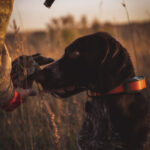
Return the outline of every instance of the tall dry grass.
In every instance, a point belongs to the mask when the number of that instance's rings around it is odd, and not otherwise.
[[[82,93],[69,98],[63,100],[55,98],[48,94],[43,95],[40,93],[36,97],[30,98],[20,107],[11,113],[6,113],[0,110],[0,150],[69,150],[77,150],[76,137],[82,122],[84,115],[84,103],[88,98],[86,93]],[[43,55],[51,57],[58,59],[64,52],[64,48],[71,42],[78,37],[91,33],[99,31],[103,31],[108,32],[121,42],[127,49],[130,54],[134,64],[136,64],[134,51],[133,47],[130,36],[131,38],[130,28],[128,24],[120,25],[113,25],[109,23],[101,24],[98,19],[94,19],[90,25],[85,15],[81,18],[80,22],[76,22],[73,16],[68,15],[58,18],[54,18],[47,26],[46,31],[26,32],[20,32],[14,20],[13,26],[14,32],[7,34],[6,41],[13,59],[23,54],[32,54],[40,51]],[[137,57],[138,73],[146,76],[148,84],[147,92],[147,96],[149,97],[150,73],[149,69],[150,63],[149,57],[150,55],[149,47],[150,31],[150,22],[145,22],[141,23],[131,23],[133,29],[132,36],[135,45]],[[37,90],[39,89],[36,84],[34,85]]]

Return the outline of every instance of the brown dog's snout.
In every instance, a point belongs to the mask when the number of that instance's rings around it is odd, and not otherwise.
[[[49,69],[51,72],[52,77],[56,79],[61,79],[62,75],[62,71],[61,73],[60,68],[58,62],[54,62],[56,63],[51,64]]]

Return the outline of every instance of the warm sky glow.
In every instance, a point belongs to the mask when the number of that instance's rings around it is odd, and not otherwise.
[[[124,9],[121,4],[122,0],[56,0],[51,9],[47,9],[43,4],[44,0],[15,0],[13,14],[10,21],[10,25],[12,23],[12,19],[15,19],[22,30],[40,29],[44,29],[51,18],[56,17],[57,17],[68,14],[73,14],[77,20],[78,20],[81,15],[85,14],[88,16],[89,20],[91,20],[96,17],[100,19],[99,20],[103,22],[107,21],[112,22],[126,22],[127,20],[126,14]],[[136,21],[146,20],[150,19],[150,0],[126,0],[126,2],[130,16],[130,19]]]

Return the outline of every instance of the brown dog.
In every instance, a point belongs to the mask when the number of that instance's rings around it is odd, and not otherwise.
[[[128,85],[128,81],[135,79],[135,73],[128,52],[112,37],[106,33],[101,32],[79,38],[66,48],[64,56],[60,59],[42,70],[39,71],[36,77],[36,81],[40,83],[44,89],[49,90],[52,94],[63,98],[71,96],[82,91],[89,90],[93,92],[91,102],[87,102],[85,107],[86,115],[78,137],[78,143],[81,150],[144,150],[146,143],[149,129],[148,114],[149,104],[142,94],[141,89],[137,89],[133,92],[123,86]],[[112,92],[112,90],[119,86],[123,87],[122,91]]]

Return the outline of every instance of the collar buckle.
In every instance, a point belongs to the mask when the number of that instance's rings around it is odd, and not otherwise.
[[[140,92],[138,91],[142,90],[146,88],[146,84],[145,77],[143,76],[134,76],[136,77],[129,78],[123,85],[124,91],[127,93],[131,93]]]

